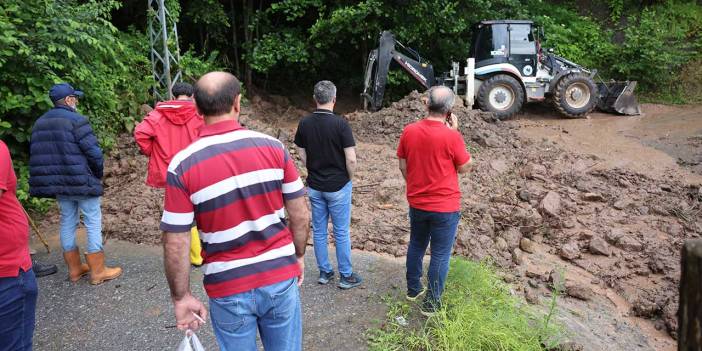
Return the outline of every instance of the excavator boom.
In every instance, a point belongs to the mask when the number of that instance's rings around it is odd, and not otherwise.
[[[362,94],[365,109],[375,111],[381,108],[389,71],[390,67],[393,62],[406,71],[426,89],[434,85],[436,80],[432,66],[421,62],[421,57],[415,52],[395,40],[393,34],[388,31],[384,31],[381,35],[378,48],[371,51],[369,55],[364,78],[364,90]],[[417,58],[412,58],[396,50],[396,43]]]

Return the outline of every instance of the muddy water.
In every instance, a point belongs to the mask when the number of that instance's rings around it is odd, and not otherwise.
[[[702,183],[702,105],[670,106],[645,104],[641,107],[644,113],[640,116],[627,117],[600,113],[595,113],[586,119],[562,119],[551,110],[542,106],[528,106],[524,113],[509,122],[520,126],[520,135],[534,139],[547,138],[557,143],[569,151],[582,154],[595,155],[597,162],[596,168],[626,168],[654,178],[678,176],[690,183]]]

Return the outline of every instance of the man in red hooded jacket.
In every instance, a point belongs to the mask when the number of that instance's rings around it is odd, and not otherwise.
[[[174,155],[186,147],[197,138],[200,127],[204,125],[204,120],[197,112],[193,99],[193,86],[187,83],[175,83],[171,91],[176,100],[157,103],[156,107],[134,129],[134,136],[139,147],[144,155],[149,156],[148,170],[146,184],[156,188],[165,188],[167,168]],[[197,228],[193,227],[192,231],[190,256],[192,265],[202,265],[201,248]]]

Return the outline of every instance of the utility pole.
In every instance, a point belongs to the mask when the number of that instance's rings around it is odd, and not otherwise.
[[[181,80],[181,72],[179,64],[180,59],[177,28],[177,19],[172,18],[168,10],[165,5],[165,0],[148,0],[148,28],[150,44],[150,54],[152,66],[152,72],[154,80],[153,93],[156,102],[172,99],[171,89],[175,83]]]

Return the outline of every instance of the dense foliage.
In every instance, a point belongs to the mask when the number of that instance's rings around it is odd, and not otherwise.
[[[542,0],[371,0],[275,0],[181,0],[181,40],[197,50],[208,52],[217,51],[222,61],[247,82],[275,93],[288,95],[300,93],[301,86],[307,89],[319,78],[333,79],[344,92],[358,94],[361,84],[361,78],[368,52],[377,45],[378,34],[385,29],[392,30],[399,41],[419,51],[424,59],[431,61],[437,73],[448,70],[451,60],[465,60],[470,42],[472,24],[480,20],[510,18],[531,19],[544,28],[546,34],[544,45],[555,49],[558,54],[589,67],[598,69],[604,78],[639,80],[639,93],[657,101],[690,102],[702,101],[697,80],[688,78],[702,76],[702,70],[694,61],[702,47],[702,7],[694,0],[595,0],[591,2]],[[390,85],[406,85],[399,94],[416,87],[405,73],[394,72],[390,78]],[[138,0],[128,0],[124,9],[141,6]],[[130,22],[123,18],[123,26]],[[205,7],[208,15],[202,16]]]
[[[148,40],[142,32],[136,30],[120,31],[110,22],[112,12],[120,6],[119,2],[111,0],[95,1],[7,0],[0,2],[0,137],[10,147],[19,178],[18,195],[25,204],[41,207],[42,202],[28,199],[26,159],[28,155],[28,142],[32,125],[37,118],[52,106],[47,90],[56,82],[69,82],[76,88],[84,91],[86,95],[79,103],[79,112],[88,117],[103,146],[108,149],[114,142],[117,133],[134,125],[140,105],[150,100],[149,89],[152,84],[148,51]],[[195,70],[198,75],[209,68],[207,62],[188,52],[184,61],[192,66],[185,70]]]

